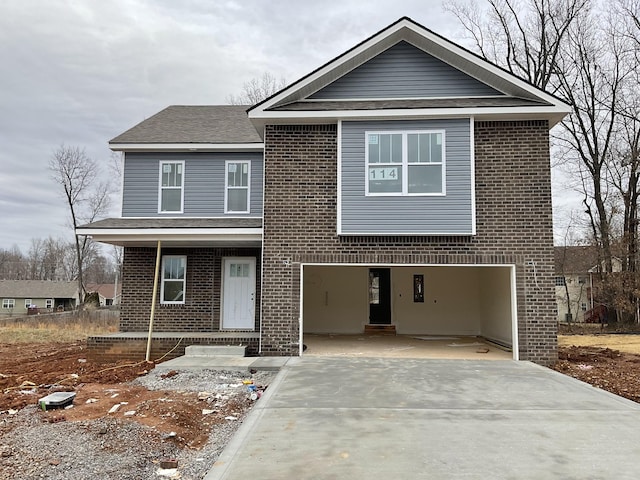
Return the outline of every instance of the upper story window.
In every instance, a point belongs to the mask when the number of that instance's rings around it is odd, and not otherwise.
[[[366,131],[365,152],[367,161],[366,195],[445,195],[445,130],[422,130],[420,131]]]
[[[250,195],[250,161],[226,161],[225,166],[226,170],[225,201],[225,213],[250,213],[250,205],[249,201]]]
[[[183,205],[184,191],[183,187],[184,177],[184,161],[178,161],[176,162],[160,162],[159,213],[183,213]]]
[[[186,264],[187,260],[186,256],[164,256],[162,264],[161,299],[161,304],[185,304],[186,271]]]

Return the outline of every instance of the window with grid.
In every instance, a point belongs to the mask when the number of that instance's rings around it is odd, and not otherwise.
[[[183,209],[183,192],[184,170],[184,162],[160,162],[160,184],[159,207],[159,213],[182,213]]]
[[[225,208],[225,213],[250,213],[250,161],[226,161],[226,185]]]
[[[565,277],[561,276],[557,276],[556,278],[555,276],[555,285],[558,286],[565,286]]]
[[[366,195],[441,195],[445,193],[445,131],[427,131],[377,132],[366,132],[365,153],[367,161]]]
[[[2,308],[5,309],[13,309],[15,306],[15,299],[3,299],[2,304]]]
[[[161,298],[161,304],[185,304],[186,273],[186,256],[164,256],[162,263]]]

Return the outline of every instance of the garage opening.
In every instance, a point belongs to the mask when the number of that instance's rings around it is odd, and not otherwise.
[[[356,265],[317,265],[305,264],[302,269],[302,308],[301,329],[304,343],[311,355],[314,344],[339,354],[350,354],[350,350],[375,348],[380,345],[379,353],[383,356],[386,350],[407,351],[408,356],[414,353],[425,354],[419,350],[431,350],[440,356],[450,358],[469,358],[470,347],[476,353],[489,348],[487,358],[494,358],[493,352],[501,352],[497,357],[517,359],[517,333],[514,266],[510,265],[488,266],[454,266],[424,265],[414,266]]]

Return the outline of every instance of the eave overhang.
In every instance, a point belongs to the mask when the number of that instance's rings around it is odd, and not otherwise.
[[[264,149],[264,143],[231,143],[225,144],[203,143],[110,143],[109,147],[112,151],[133,152],[262,152]]]

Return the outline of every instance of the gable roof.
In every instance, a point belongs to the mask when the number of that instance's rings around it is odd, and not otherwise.
[[[87,293],[91,293],[96,292],[101,296],[108,299],[113,299],[116,288],[116,284],[112,283],[108,284],[93,284],[91,283],[86,285],[86,289]],[[120,282],[117,286],[117,291],[116,296],[120,296],[122,284]]]
[[[53,281],[29,280],[0,280],[0,297],[5,298],[77,298],[77,282]]]
[[[404,17],[322,66],[248,110],[248,114],[259,132],[267,122],[304,122],[314,119],[318,121],[332,121],[338,118],[364,118],[392,116],[458,116],[462,114],[472,116],[482,116],[488,119],[548,119],[551,126],[560,121],[570,110],[569,106],[556,97],[536,87],[464,48],[450,41],[408,18]],[[529,101],[526,105],[472,105],[456,110],[447,105],[421,105],[410,109],[402,104],[381,113],[376,102],[361,106],[360,110],[337,108],[333,111],[311,110],[315,103],[310,97],[400,42],[406,42],[478,81],[502,93],[507,97]],[[310,114],[299,110],[302,102],[308,102]],[[296,111],[287,110],[286,106],[296,104]]]
[[[577,274],[586,275],[598,262],[597,251],[595,247],[591,246],[556,246],[554,249],[555,271],[557,275]]]
[[[182,150],[191,148],[199,150],[210,150],[241,148],[236,145],[245,146],[244,150],[253,148],[262,149],[262,140],[255,128],[246,115],[247,106],[229,105],[205,106],[175,106],[168,107],[114,138],[109,142],[111,150],[132,150],[147,151],[161,148],[166,151],[173,149]]]

